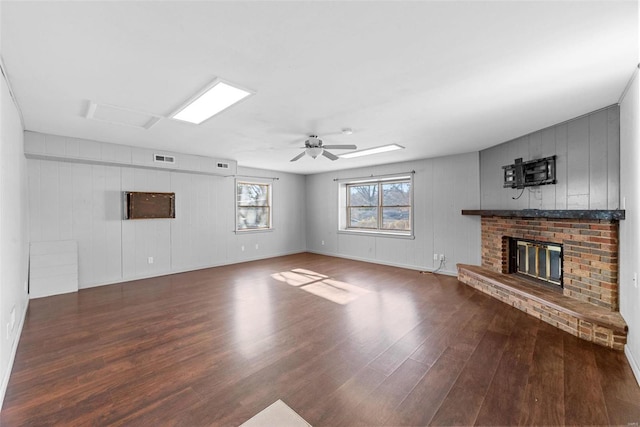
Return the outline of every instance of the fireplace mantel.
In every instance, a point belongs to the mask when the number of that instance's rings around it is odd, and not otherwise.
[[[524,209],[522,210],[462,210],[462,215],[490,216],[501,217],[526,218],[539,218],[562,219],[579,219],[602,220],[625,220],[625,210],[554,210],[532,209]]]

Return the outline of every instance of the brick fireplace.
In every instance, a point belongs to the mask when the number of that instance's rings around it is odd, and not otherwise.
[[[567,296],[615,311],[618,307],[618,221],[594,219],[562,219],[483,216],[481,221],[482,233],[482,265],[500,273],[509,273],[509,238],[513,238],[560,244],[563,248],[563,294]]]
[[[481,267],[458,265],[459,280],[561,329],[587,340],[616,349],[621,349],[626,341],[626,324],[618,312],[618,230],[619,220],[624,218],[624,211],[554,211],[525,210],[521,211],[462,211],[467,215],[481,215],[482,248]],[[554,290],[537,284],[526,278],[513,274],[513,242],[519,240],[562,246],[562,286]]]

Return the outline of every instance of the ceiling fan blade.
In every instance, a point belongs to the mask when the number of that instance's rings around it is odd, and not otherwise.
[[[328,149],[357,149],[357,146],[355,145],[323,145],[323,148]]]
[[[290,162],[293,162],[298,160],[305,155],[305,151],[302,152],[290,160]]]
[[[338,157],[331,153],[325,150],[323,150],[322,155],[328,158],[333,161],[338,160]]]

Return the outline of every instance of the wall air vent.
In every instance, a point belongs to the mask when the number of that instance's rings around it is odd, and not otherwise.
[[[217,164],[217,168],[225,169],[229,169],[229,163],[225,163],[219,162]]]
[[[158,154],[154,154],[154,162],[170,164],[175,164],[175,157],[173,156]]]

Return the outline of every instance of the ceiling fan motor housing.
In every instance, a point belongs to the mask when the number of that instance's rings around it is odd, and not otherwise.
[[[322,140],[317,137],[319,136],[315,135],[310,135],[308,140],[304,142],[307,147],[317,147],[322,146]]]

